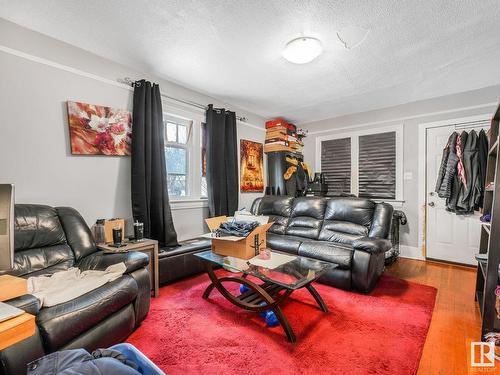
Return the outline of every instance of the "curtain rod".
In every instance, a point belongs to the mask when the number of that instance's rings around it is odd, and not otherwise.
[[[187,100],[183,99],[181,99],[169,96],[165,94],[161,94],[162,97],[175,101],[180,103],[189,105],[200,109],[206,110],[209,108],[208,107],[202,104]],[[131,79],[132,78],[126,77],[125,78],[117,79],[118,82],[124,84],[128,85],[132,87],[134,86],[134,82],[136,82]],[[244,117],[236,116],[236,119],[242,122],[246,122],[247,121],[246,117]]]

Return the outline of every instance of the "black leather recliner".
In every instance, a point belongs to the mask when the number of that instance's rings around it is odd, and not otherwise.
[[[40,307],[37,299],[31,295],[25,295],[5,302],[21,308],[36,316],[36,331],[35,335],[10,347],[0,351],[0,374],[26,374],[26,364],[48,353],[63,349],[82,348],[93,350],[99,347],[107,347],[122,341],[143,321],[149,311],[150,301],[150,279],[146,267],[150,261],[145,253],[135,252],[116,254],[105,254],[97,249],[89,228],[76,210],[66,207],[55,208],[41,205],[22,205],[15,206],[15,268],[5,273],[23,277],[36,276],[50,274],[76,266],[82,270],[103,270],[112,264],[124,262],[127,268],[126,273],[121,277],[75,299],[52,307]]]
[[[274,225],[267,232],[267,247],[277,250],[335,263],[339,266],[321,276],[318,281],[329,285],[348,290],[353,289],[363,292],[370,292],[376,284],[384,269],[384,254],[393,247],[388,239],[391,226],[393,207],[386,203],[377,203],[368,199],[349,197],[324,198],[314,197],[265,196],[255,200],[251,209],[252,213],[269,216]]]

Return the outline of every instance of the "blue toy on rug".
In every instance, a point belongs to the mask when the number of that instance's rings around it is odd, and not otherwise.
[[[260,312],[258,313],[261,317],[265,318],[266,324],[269,327],[274,327],[280,324],[273,310],[269,310]],[[244,293],[250,290],[246,285],[242,284],[240,284],[240,293]],[[265,305],[266,303],[261,301],[261,305]]]

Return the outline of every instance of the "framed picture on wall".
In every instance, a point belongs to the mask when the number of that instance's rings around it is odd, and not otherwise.
[[[120,109],[78,102],[68,101],[67,103],[69,130],[72,155],[106,155],[123,156],[131,154],[132,113],[127,110]]]
[[[263,145],[264,144],[242,139],[240,142],[240,188],[241,192],[264,192],[263,162]]]

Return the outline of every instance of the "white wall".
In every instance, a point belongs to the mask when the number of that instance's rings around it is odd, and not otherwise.
[[[72,100],[121,108],[132,109],[132,91],[115,84],[117,78],[130,77],[134,79],[146,78],[159,83],[162,92],[173,97],[229,108],[262,130],[238,122],[238,138],[264,142],[264,119],[196,92],[150,75],[140,73],[85,51],[0,19],[0,69],[2,82],[0,88],[0,182],[11,182],[16,184],[16,202],[71,206],[77,209],[90,225],[99,217],[123,217],[130,220],[132,216],[130,192],[130,158],[105,156],[73,156],[70,152],[66,107],[66,101]],[[174,222],[180,240],[189,238],[205,232],[203,219],[207,214],[207,208],[193,207],[193,203],[172,204]],[[257,194],[240,194],[240,207],[249,206]],[[53,63],[62,64],[56,67]],[[88,73],[82,76],[81,71]]]
[[[426,181],[418,181],[418,161],[426,155],[419,155],[418,124],[483,114],[488,114],[492,116],[500,96],[500,86],[494,86],[483,89],[416,102],[379,110],[349,115],[300,125],[309,130],[310,134],[305,140],[305,159],[314,168],[316,160],[316,137],[349,131],[349,129],[364,130],[398,124],[403,124],[404,143],[403,158],[403,172],[411,173],[412,178],[403,180],[403,206],[397,208],[404,211],[408,218],[408,225],[401,227],[401,239],[402,254],[411,257],[421,258],[424,250],[418,247],[419,242],[418,223],[419,210],[424,210],[418,204],[418,187]]]

